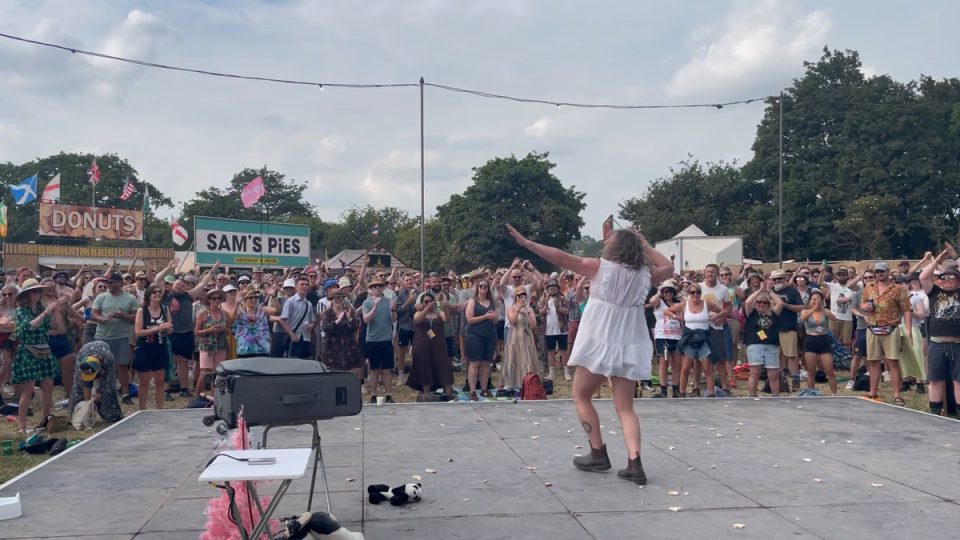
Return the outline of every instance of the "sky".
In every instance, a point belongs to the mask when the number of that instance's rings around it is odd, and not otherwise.
[[[494,93],[553,101],[649,105],[726,102],[775,95],[803,73],[803,61],[817,61],[824,46],[860,52],[866,74],[889,74],[898,80],[955,77],[960,39],[951,24],[960,17],[960,1],[932,0],[917,2],[906,9],[896,1],[758,0],[613,1],[533,0],[365,0],[361,2],[289,0],[5,0],[0,3],[0,32],[107,54],[191,68],[326,83],[415,83],[419,80]],[[0,160],[20,163],[62,152],[117,153],[179,204],[207,186],[226,187],[235,172],[265,165],[309,186],[304,196],[327,221],[356,205],[395,206],[418,216],[420,209],[420,88],[340,89],[224,79],[131,65],[0,39]],[[748,160],[763,103],[716,108],[617,111],[516,103],[427,88],[424,95],[426,215],[468,187],[474,168],[495,157],[548,151],[563,184],[586,192],[583,233],[599,238],[603,220],[690,154],[701,161]]]

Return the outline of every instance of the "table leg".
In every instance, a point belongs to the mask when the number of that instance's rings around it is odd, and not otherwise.
[[[264,513],[259,497],[253,482],[251,481],[246,481],[249,496],[253,498],[253,500],[262,519],[263,519]],[[269,524],[269,520],[268,518],[266,527],[266,531],[269,538],[273,538],[273,534]]]
[[[241,540],[250,540],[242,523],[242,520],[239,509],[236,504],[235,495],[235,491],[229,482],[224,482],[225,486],[225,490],[228,496],[229,504],[229,510],[232,515],[240,533]],[[253,517],[251,516],[251,522]]]
[[[316,440],[316,462],[314,468],[314,477],[313,481],[315,484],[316,470],[318,464],[321,471],[321,478],[324,491],[327,513],[333,515],[332,510],[324,462],[323,460],[321,446],[321,440],[319,435]],[[312,498],[312,489],[311,491],[311,500]]]
[[[290,480],[283,480],[280,487],[264,513],[259,523],[256,524],[249,538],[253,540],[257,540],[259,536],[269,524],[269,521],[289,487],[292,481]]]

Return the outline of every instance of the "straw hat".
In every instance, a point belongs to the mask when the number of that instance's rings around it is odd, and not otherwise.
[[[41,292],[44,290],[49,288],[49,286],[40,284],[37,280],[32,278],[24,281],[21,291],[17,295],[18,300],[23,295],[35,290]]]

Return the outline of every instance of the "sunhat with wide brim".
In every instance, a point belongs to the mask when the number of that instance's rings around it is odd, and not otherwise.
[[[42,292],[51,287],[48,285],[43,285],[36,280],[31,278],[25,281],[24,282],[20,292],[16,295],[18,299],[24,295],[30,292],[35,291]]]

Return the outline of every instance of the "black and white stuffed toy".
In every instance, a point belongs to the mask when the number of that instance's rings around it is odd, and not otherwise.
[[[299,517],[295,516],[280,519],[286,527],[286,531],[282,531],[275,535],[273,540],[300,540],[306,538],[308,534],[314,540],[364,540],[364,535],[359,532],[351,532],[344,528],[329,514],[322,512],[306,512]]]
[[[385,501],[390,501],[391,505],[396,506],[401,506],[409,502],[417,502],[421,500],[423,493],[421,483],[409,483],[402,486],[391,488],[386,485],[372,485],[367,488],[369,496],[369,502],[372,504],[378,504]]]

